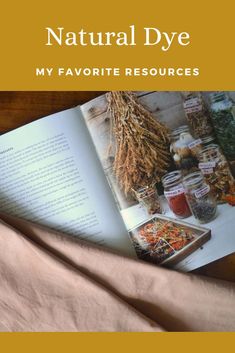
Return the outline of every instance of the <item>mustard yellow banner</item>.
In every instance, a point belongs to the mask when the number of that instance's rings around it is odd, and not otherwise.
[[[185,0],[167,1],[146,0],[141,2],[121,0],[79,1],[23,1],[1,3],[1,27],[0,90],[109,90],[120,89],[143,90],[235,90],[234,51],[234,1],[226,0],[220,3],[213,1],[202,1],[190,2]]]
[[[22,352],[27,353],[58,352],[86,352],[84,353],[97,352],[107,353],[114,352],[133,352],[137,353],[156,352],[194,353],[205,352],[212,352],[217,353],[233,351],[235,333],[13,333],[5,334],[0,334],[1,348],[2,352]]]

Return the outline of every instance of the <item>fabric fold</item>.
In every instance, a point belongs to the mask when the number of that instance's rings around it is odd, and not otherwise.
[[[126,257],[84,241],[79,240],[26,221],[2,214],[0,228],[0,271],[1,277],[0,300],[0,330],[19,331],[161,331],[235,331],[235,284],[225,282],[169,270]]]

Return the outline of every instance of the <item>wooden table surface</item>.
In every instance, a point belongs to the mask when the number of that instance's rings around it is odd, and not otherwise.
[[[53,92],[49,91],[37,92],[0,92],[0,133],[5,132],[44,116],[84,103],[105,92],[85,91],[79,91]],[[235,282],[235,253],[194,271],[195,273]]]

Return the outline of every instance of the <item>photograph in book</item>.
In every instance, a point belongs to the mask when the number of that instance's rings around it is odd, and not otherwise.
[[[235,92],[139,92],[115,91],[99,97],[80,107],[106,176],[138,257],[147,261],[189,271],[213,261],[235,251],[235,235],[233,229],[235,225],[235,186],[234,182],[235,166]]]

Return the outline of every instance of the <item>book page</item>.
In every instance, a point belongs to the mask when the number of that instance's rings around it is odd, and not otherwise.
[[[81,238],[120,251],[125,254],[135,256],[135,253],[105,177],[79,108],[74,108],[44,118],[5,134],[0,137],[0,211],[20,217]]]
[[[158,132],[156,128],[154,132],[149,129],[151,136],[145,135],[144,140],[137,140],[137,133],[143,126],[143,122],[138,127],[139,119],[138,113],[131,122],[131,112],[127,120],[128,103],[125,108],[118,100],[120,110],[118,126],[117,122],[114,130],[115,119],[119,112],[115,111],[116,116],[110,113],[107,96],[103,95],[85,104],[81,108],[105,173],[126,226],[129,232],[139,258],[156,263],[161,263],[155,260],[158,254],[156,243],[153,247],[147,231],[141,233],[140,225],[146,229],[151,226],[150,221],[162,213],[171,221],[182,219],[171,211],[161,179],[164,174],[181,168],[172,160],[158,179],[155,174],[151,174],[146,177],[146,173],[142,171],[149,162],[148,153],[143,154],[140,161],[134,147],[129,149],[129,145],[138,147],[143,145],[141,141],[146,140],[151,144],[152,150],[157,152],[158,146],[158,140],[154,145],[153,141]],[[211,233],[211,237],[203,245],[196,248],[183,259],[179,258],[178,263],[173,267],[185,271],[190,271],[229,254],[235,252],[234,225],[235,227],[234,209],[230,204],[218,204],[216,217],[202,225]],[[181,127],[187,128],[189,125],[184,108],[184,92],[143,92],[136,92],[138,102],[154,120],[164,124],[169,129],[169,134]],[[192,148],[198,145],[200,140],[191,134],[190,140],[184,151],[185,155],[182,160],[188,160],[192,165],[186,174],[198,170],[198,161],[191,152]],[[162,238],[159,241],[159,249],[165,247],[166,251],[164,255],[168,256],[171,250],[174,255],[181,252],[173,247]],[[181,218],[186,222],[193,226],[200,226],[199,221],[193,216],[190,211]],[[157,196],[143,198],[138,191],[148,189],[149,185],[153,185]],[[129,178],[134,169],[133,176],[139,181],[125,192],[125,178]],[[123,141],[122,150],[117,148],[117,144],[122,144],[118,141]],[[182,189],[174,190],[172,196],[177,192],[181,195]],[[139,230],[137,235],[132,236],[133,230]],[[161,261],[161,251],[159,251],[159,261]],[[168,145],[169,153],[171,145],[169,140]],[[125,151],[129,151],[129,160]],[[205,101],[207,96],[202,92]],[[230,97],[235,93],[229,92]],[[120,170],[124,177],[120,177]],[[160,208],[156,199],[160,201]],[[121,161],[120,155],[124,156]],[[132,135],[129,133],[132,128]],[[155,165],[159,164],[155,160]]]

